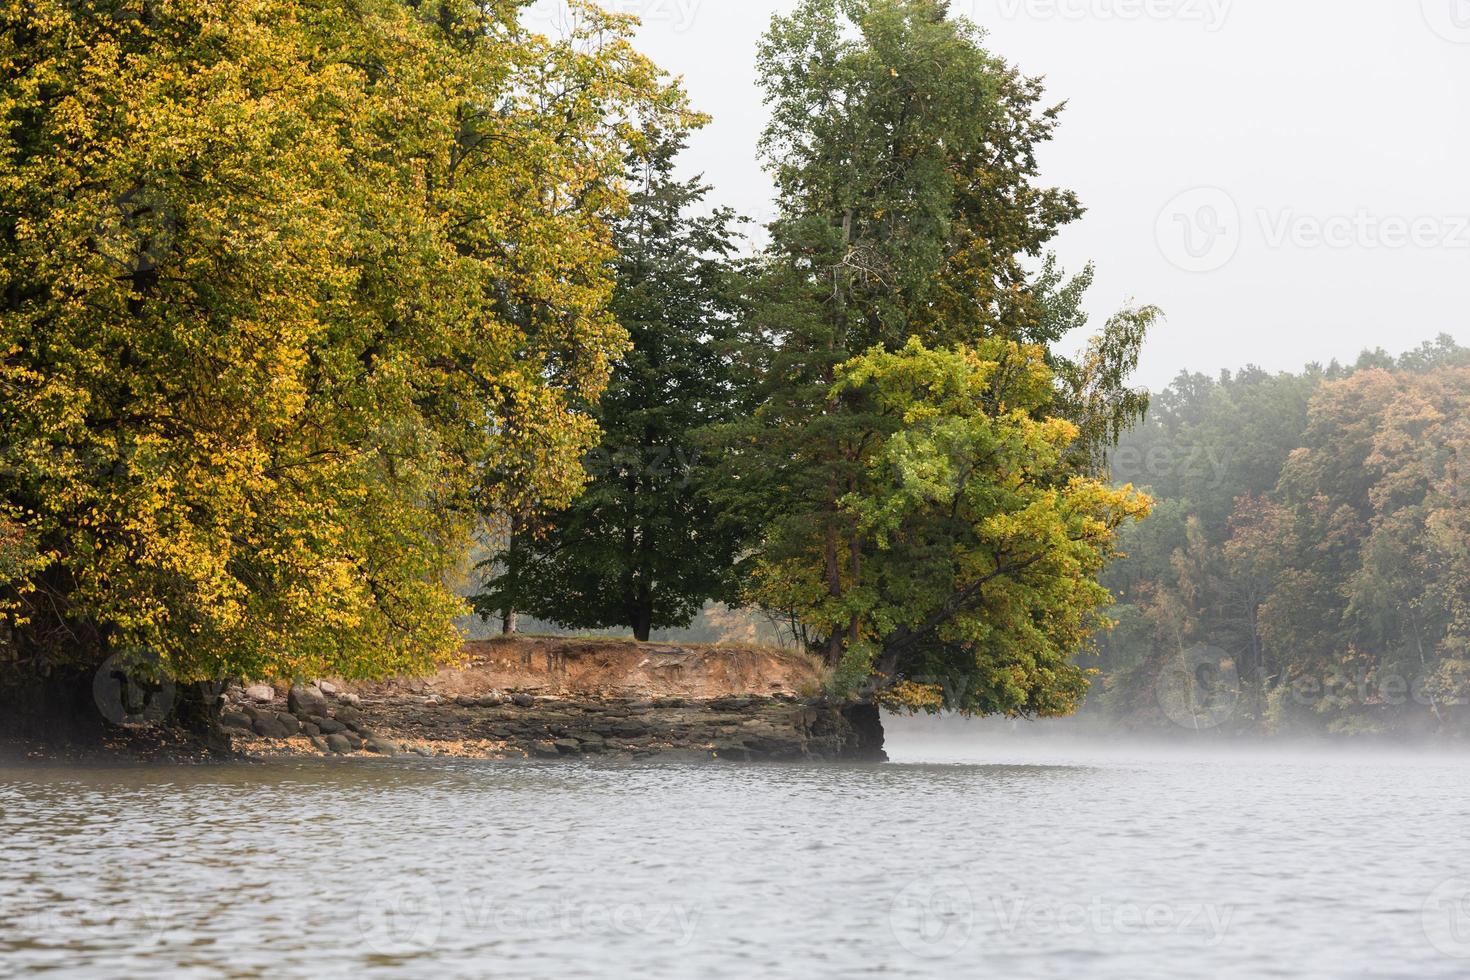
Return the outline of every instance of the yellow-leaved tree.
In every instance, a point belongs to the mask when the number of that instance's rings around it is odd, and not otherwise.
[[[0,6],[0,618],[0,643],[21,667],[92,664],[112,651],[147,651],[177,678],[374,676],[426,668],[454,654],[461,603],[444,583],[486,509],[567,501],[596,428],[577,408],[596,398],[626,338],[609,313],[610,220],[624,206],[623,159],[642,131],[691,123],[680,90],[628,45],[629,21],[588,9],[576,33],[552,40],[518,23],[523,0],[87,0],[9,0]]]

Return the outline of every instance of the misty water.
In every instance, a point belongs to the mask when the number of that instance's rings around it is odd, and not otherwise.
[[[1470,975],[1470,844],[1470,757],[1446,752],[1340,745],[1233,748],[1207,742],[1143,745],[1112,739],[1015,735],[989,725],[918,729],[890,724],[892,764],[868,766],[554,765],[392,761],[177,767],[69,768],[0,764],[0,973],[202,976],[839,976],[1152,977],[1202,976],[1443,977]]]

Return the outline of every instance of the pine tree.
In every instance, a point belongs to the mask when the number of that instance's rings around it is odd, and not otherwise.
[[[624,627],[645,641],[654,629],[687,627],[707,601],[735,594],[742,532],[711,498],[712,462],[701,437],[709,426],[728,422],[744,411],[745,393],[729,354],[737,321],[733,304],[734,213],[721,209],[701,215],[708,188],[673,176],[682,139],[663,138],[646,158],[632,161],[633,207],[616,229],[615,290],[612,309],[630,336],[632,348],[615,368],[611,384],[594,413],[604,433],[600,444],[585,461],[591,479],[585,493],[566,510],[546,515],[513,537],[491,562],[494,574],[476,605],[487,616],[513,609],[573,629]]]

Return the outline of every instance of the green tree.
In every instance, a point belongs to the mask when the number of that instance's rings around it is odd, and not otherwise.
[[[1145,398],[1124,384],[1156,310],[1125,311],[1074,361],[1052,348],[1062,335],[1086,323],[1078,309],[1091,272],[1068,280],[1042,251],[1060,228],[1082,214],[1073,194],[1037,184],[1035,148],[1051,136],[1058,109],[1040,106],[1042,88],[984,50],[978,29],[936,0],[804,0],[790,16],[776,17],[760,51],[760,66],[773,116],[762,145],[779,190],[779,210],[751,297],[750,346],[760,354],[761,406],[752,419],[726,432],[739,481],[730,483],[730,497],[761,530],[754,593],[764,604],[796,612],[808,639],[849,680],[876,669],[891,682],[932,668],[923,655],[938,650],[972,696],[945,695],[954,706],[974,710],[1059,712],[1074,701],[1076,676],[1051,670],[1053,647],[1019,687],[1001,692],[1008,634],[972,632],[961,626],[1008,588],[1037,588],[1005,557],[1030,552],[1018,535],[986,572],[971,550],[984,536],[964,521],[915,512],[901,534],[878,537],[859,503],[900,491],[875,479],[885,447],[903,445],[892,408],[842,379],[855,358],[908,353],[909,367],[946,359],[995,363],[994,391],[1018,391],[1035,424],[1069,432],[1063,463],[1050,460],[1051,440],[1021,439],[1021,446],[1043,455],[1030,466],[1059,508],[1072,478],[1099,470],[1098,450],[1143,409]],[[1001,398],[936,408],[914,393],[915,412],[954,416],[956,425],[1009,424],[1015,405]],[[956,470],[983,489],[1008,471],[983,458]],[[903,563],[880,553],[899,537],[923,548]],[[1035,544],[1052,536],[1049,521],[1030,510]],[[1093,597],[1070,592],[1077,616],[1087,620]],[[889,615],[902,601],[915,604],[900,618]],[[1045,642],[1066,646],[1064,628]],[[1106,554],[1106,535],[1088,541]],[[1012,344],[1004,356],[984,344]],[[1010,499],[1022,511],[1040,503]],[[1064,600],[1050,614],[1068,615]]]
[[[702,439],[707,427],[732,421],[748,409],[745,387],[731,359],[731,339],[737,323],[732,255],[736,241],[733,212],[723,209],[702,213],[708,189],[698,181],[680,181],[673,175],[683,139],[655,136],[650,152],[631,160],[631,209],[616,225],[613,312],[631,337],[632,348],[614,367],[611,383],[593,414],[604,434],[585,462],[591,478],[584,493],[568,508],[542,515],[516,533],[488,564],[494,573],[476,604],[485,616],[517,610],[569,629],[624,627],[646,642],[654,629],[688,627],[708,600],[732,598],[737,592],[742,529],[716,505],[709,490],[717,474]]]

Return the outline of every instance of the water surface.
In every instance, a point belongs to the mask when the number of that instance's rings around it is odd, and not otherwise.
[[[388,760],[201,767],[46,768],[0,764],[0,973],[52,975],[546,977],[949,976],[1135,978],[1199,976],[1462,977],[1470,974],[1470,789],[1470,757],[1405,750],[1224,751],[1208,745],[1153,749],[1122,743],[966,734],[964,740],[907,738],[900,728],[889,747],[897,762],[883,766],[520,765]]]

